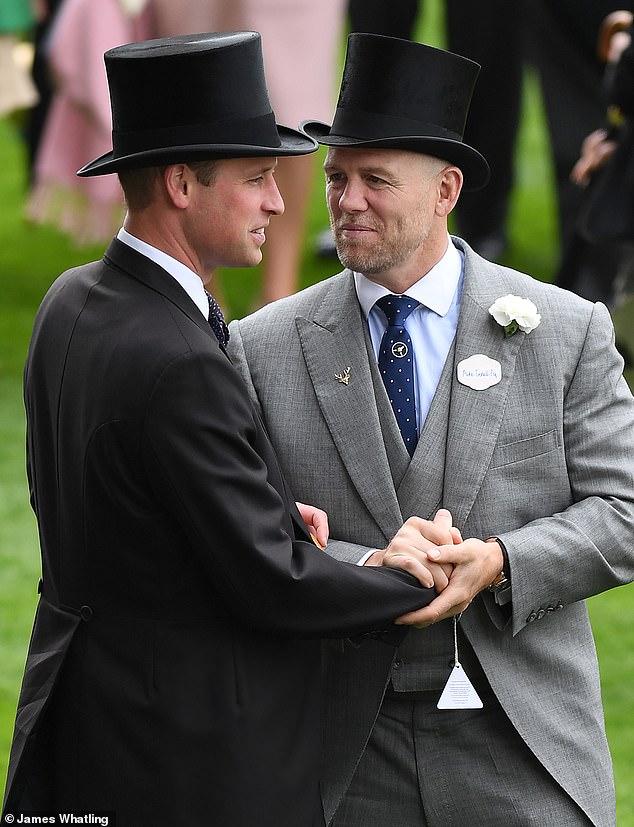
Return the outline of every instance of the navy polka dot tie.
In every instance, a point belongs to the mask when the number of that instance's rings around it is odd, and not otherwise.
[[[209,323],[215,335],[222,347],[225,347],[229,339],[229,331],[222,311],[213,296],[205,290],[209,305]]]
[[[386,314],[388,325],[381,342],[378,361],[379,368],[383,381],[406,447],[410,455],[413,455],[418,439],[415,402],[413,358],[413,352],[411,339],[405,327],[406,318],[419,306],[419,302],[407,296],[387,295],[378,300],[375,304]]]

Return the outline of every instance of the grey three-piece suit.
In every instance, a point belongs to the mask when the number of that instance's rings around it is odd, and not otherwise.
[[[512,582],[511,612],[505,615],[488,594],[479,595],[464,614],[460,624],[497,698],[520,736],[544,767],[596,825],[614,824],[614,796],[610,755],[605,737],[596,654],[584,598],[634,579],[634,402],[624,380],[607,309],[478,257],[460,238],[452,241],[465,253],[465,274],[458,329],[417,447],[410,463],[378,372],[349,270],[231,325],[230,355],[246,379],[296,497],[327,510],[333,539],[327,550],[340,559],[356,561],[370,548],[383,548],[409,515],[431,518],[439,506],[448,508],[464,537],[500,537],[508,552]],[[404,691],[429,688],[426,661],[437,663],[437,647],[451,640],[451,620],[426,629],[411,631],[398,653],[376,641],[353,649],[325,645],[326,715],[322,782],[326,814],[330,819],[349,785],[372,728],[387,684]],[[535,331],[506,336],[487,310],[496,299],[509,293],[532,299],[542,319]],[[486,390],[474,390],[456,380],[458,362],[481,353],[501,363],[501,381]]]

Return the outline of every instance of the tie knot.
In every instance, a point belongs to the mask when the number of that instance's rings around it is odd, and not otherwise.
[[[405,321],[412,312],[418,307],[420,303],[411,297],[403,295],[386,295],[376,301],[376,305],[384,312],[388,320],[388,326],[403,326]]]
[[[205,291],[206,293],[209,305],[209,323],[220,344],[224,347],[227,343],[229,338],[229,331],[224,316],[220,307],[214,298],[209,292]]]

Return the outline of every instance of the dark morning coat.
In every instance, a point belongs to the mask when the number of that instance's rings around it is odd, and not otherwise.
[[[215,825],[229,827],[310,827],[318,789],[320,637],[346,636],[389,627],[392,618],[429,600],[429,594],[397,571],[358,568],[329,558],[308,540],[268,439],[242,382],[200,312],[177,282],[151,261],[115,239],[102,260],[65,273],[52,285],[37,315],[25,372],[29,482],[41,537],[43,583],[18,710],[5,801],[6,810],[47,808],[116,811],[118,827]]]

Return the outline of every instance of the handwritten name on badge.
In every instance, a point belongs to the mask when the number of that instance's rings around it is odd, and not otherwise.
[[[484,390],[500,382],[502,377],[501,364],[497,361],[483,354],[476,354],[461,361],[457,367],[457,378],[459,382],[475,390]]]

